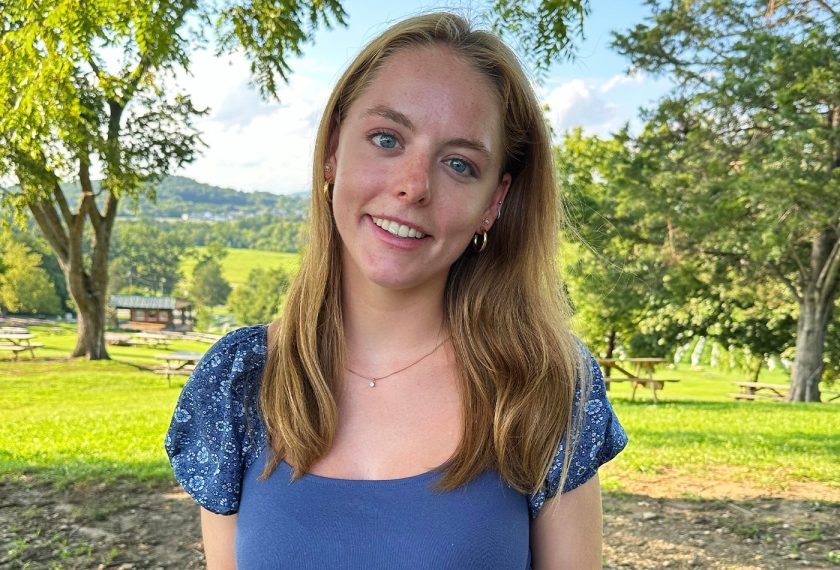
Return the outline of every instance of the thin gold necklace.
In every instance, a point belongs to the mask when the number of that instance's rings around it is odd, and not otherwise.
[[[426,358],[430,356],[438,350],[449,338],[444,338],[441,342],[436,345],[431,351],[425,354],[413,362],[395,371],[385,375],[377,377],[366,376],[355,371],[346,366],[345,369],[349,372],[359,377],[369,381],[369,386],[372,388],[376,387],[376,382],[388,378],[406,370],[416,365]]]

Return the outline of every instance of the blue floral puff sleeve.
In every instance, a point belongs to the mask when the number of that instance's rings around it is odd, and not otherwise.
[[[196,367],[184,387],[177,403],[165,441],[165,447],[176,479],[194,500],[209,511],[219,514],[232,514],[238,511],[242,477],[245,470],[261,452],[264,441],[262,424],[258,416],[258,393],[266,352],[266,326],[259,325],[239,329],[228,334],[211,347]]]
[[[596,474],[599,467],[612,459],[626,447],[628,439],[607,397],[604,379],[596,360],[585,348],[581,347],[583,364],[589,367],[590,381],[589,392],[583,398],[581,382],[576,385],[572,416],[576,418],[582,401],[584,406],[584,415],[573,438],[576,443],[562,492],[567,492],[583,484]],[[560,444],[545,481],[543,488],[529,498],[529,509],[532,518],[536,518],[546,500],[557,495],[566,449],[565,439]]]

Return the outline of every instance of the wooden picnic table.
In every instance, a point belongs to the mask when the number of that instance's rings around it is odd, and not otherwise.
[[[41,343],[32,343],[31,339],[37,338],[35,334],[28,333],[0,331],[0,350],[11,352],[16,360],[18,352],[29,351],[32,358],[35,358],[34,349],[44,345]]]
[[[171,343],[171,338],[165,334],[146,332],[140,332],[138,333],[133,333],[129,344],[134,345],[150,346],[156,348],[168,347]]]
[[[788,396],[790,386],[786,384],[780,384],[746,381],[741,381],[732,383],[739,387],[740,391],[736,393],[730,393],[729,396],[735,399],[786,401]],[[840,399],[840,391],[827,390],[821,389],[821,395],[826,397],[825,402],[830,402]]]
[[[745,381],[732,383],[740,388],[739,393],[731,393],[730,396],[736,399],[745,399],[749,400],[766,399],[781,401],[786,400],[789,389],[789,385]]]
[[[5,327],[0,327],[0,333],[19,334],[30,334],[30,332],[27,328],[23,327],[16,327],[12,326],[8,327],[3,326]]]
[[[605,373],[604,380],[608,389],[611,383],[630,382],[632,387],[631,400],[635,399],[636,390],[640,387],[650,388],[654,403],[658,403],[657,390],[663,390],[666,382],[678,382],[678,379],[654,379],[653,375],[657,365],[667,362],[666,358],[652,357],[636,357],[623,359],[605,358],[596,359]],[[619,372],[622,377],[613,377],[611,371]]]
[[[171,376],[180,375],[190,375],[205,353],[198,352],[179,351],[162,354],[157,354],[153,356],[157,359],[165,361],[165,366],[155,369],[154,373],[166,375],[168,386],[171,386]]]

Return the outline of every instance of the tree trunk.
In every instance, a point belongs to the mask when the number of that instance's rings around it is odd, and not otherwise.
[[[808,402],[820,402],[819,383],[821,379],[823,370],[823,358],[825,338],[833,303],[832,298],[827,306],[820,306],[814,295],[806,295],[800,304],[800,314],[797,327],[796,349],[789,397],[789,401]]]
[[[76,346],[71,354],[72,358],[83,356],[90,360],[109,359],[104,339],[105,317],[105,299],[93,293],[85,293],[88,298],[85,310],[81,309],[77,301],[78,310],[77,314],[78,326]]]
[[[614,357],[613,356],[616,344],[617,337],[617,333],[615,330],[611,330],[608,337],[608,342],[607,347],[606,358],[610,359]],[[611,368],[606,366],[605,377],[609,378],[610,376]]]
[[[810,266],[807,272],[802,276],[803,292],[797,299],[800,311],[797,327],[796,352],[788,401],[807,402],[820,402],[819,383],[822,377],[824,347],[827,329],[831,317],[834,301],[840,287],[840,240],[834,228],[828,228],[820,233],[812,244]]]
[[[104,339],[106,298],[108,281],[108,253],[118,200],[111,191],[107,195],[104,215],[98,212],[96,205],[87,162],[82,160],[80,164],[80,181],[82,188],[82,195],[77,212],[72,211],[57,180],[51,190],[52,196],[33,201],[30,208],[37,223],[54,252],[67,281],[69,293],[76,304],[78,321],[77,343],[71,355],[75,357],[84,356],[90,360],[109,359]],[[88,256],[83,245],[86,221],[90,221],[92,233]],[[49,194],[49,189],[40,195]]]

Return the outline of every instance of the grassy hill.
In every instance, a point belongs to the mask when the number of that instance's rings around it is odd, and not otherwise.
[[[279,267],[285,270],[291,277],[299,270],[299,254],[246,249],[228,248],[228,254],[222,261],[222,269],[223,275],[234,287],[245,283],[250,271],[257,268],[270,269]],[[189,277],[195,264],[195,258],[186,258],[182,263],[181,267],[184,275]],[[204,248],[198,247],[199,252]]]
[[[186,177],[176,176],[169,176],[158,182],[153,191],[154,201],[146,197],[135,200],[125,200],[118,215],[121,217],[180,218],[185,215],[192,220],[219,221],[270,213],[286,218],[298,219],[304,216],[308,208],[309,193],[286,194],[280,195],[267,192],[248,192],[202,183]],[[79,187],[78,182],[61,184],[64,189],[77,192]],[[93,181],[94,189],[98,190],[100,181]]]

